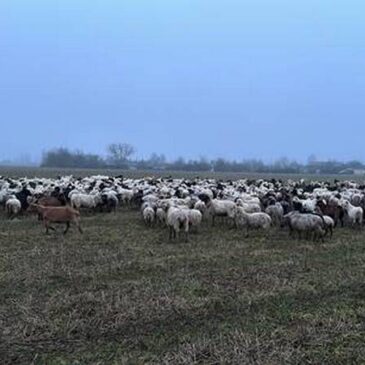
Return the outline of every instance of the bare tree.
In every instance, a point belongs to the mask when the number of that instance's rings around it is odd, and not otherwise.
[[[131,145],[127,143],[115,143],[108,145],[107,149],[108,155],[108,159],[112,164],[117,166],[125,164],[136,151],[134,147]]]

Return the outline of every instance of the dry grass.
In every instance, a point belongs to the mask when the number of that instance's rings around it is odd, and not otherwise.
[[[99,215],[82,219],[86,234],[81,236],[74,229],[64,238],[60,231],[47,237],[35,218],[24,218],[16,222],[0,221],[0,364],[195,364],[352,364],[365,362],[365,256],[364,233],[344,229],[336,232],[333,241],[322,244],[290,240],[285,232],[273,231],[270,240],[259,234],[246,239],[240,232],[224,228],[203,227],[199,234],[192,235],[190,243],[169,243],[164,229],[145,229],[137,212],[122,210],[115,215]]]

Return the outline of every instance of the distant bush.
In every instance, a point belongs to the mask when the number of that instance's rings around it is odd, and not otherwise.
[[[95,154],[87,154],[80,151],[75,151],[73,152],[65,148],[58,148],[44,153],[42,160],[41,167],[49,167],[72,168],[105,168],[106,164],[104,160],[99,156]]]
[[[123,143],[121,144],[112,144],[107,147],[108,154],[106,158],[93,154],[85,153],[81,151],[71,151],[66,148],[58,148],[45,152],[43,156],[41,166],[46,167],[71,168],[111,168],[145,170],[159,170],[203,172],[205,171],[222,172],[275,173],[300,174],[337,174],[345,172],[350,173],[365,171],[365,165],[358,161],[343,162],[333,161],[318,161],[311,159],[307,164],[303,164],[284,158],[279,159],[270,164],[266,164],[262,161],[257,159],[248,159],[240,161],[231,161],[221,158],[210,160],[202,157],[196,160],[186,160],[181,156],[174,161],[168,162],[163,154],[153,153],[149,159],[135,160],[131,160],[131,156],[135,153],[135,148],[128,144]]]

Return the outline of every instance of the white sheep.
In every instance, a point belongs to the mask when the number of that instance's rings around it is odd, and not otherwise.
[[[80,208],[83,208],[94,209],[100,204],[102,204],[102,199],[100,195],[101,194],[96,194],[92,195],[77,193],[73,193],[70,198],[71,206],[75,209],[80,210]]]
[[[275,203],[274,205],[269,205],[266,209],[265,211],[271,218],[274,226],[280,226],[284,215],[284,210],[281,204],[279,203]]]
[[[159,225],[165,226],[166,224],[166,214],[165,210],[159,207],[159,208],[156,209],[156,218]]]
[[[261,206],[256,201],[252,202],[243,201],[240,197],[236,202],[237,206],[239,206],[243,208],[247,213],[252,213],[261,212]]]
[[[335,226],[335,221],[330,216],[324,215],[323,217],[326,227],[327,231],[331,232],[330,233],[330,234],[331,239],[333,235],[333,231]]]
[[[147,226],[153,226],[153,225],[155,221],[155,211],[152,207],[148,206],[143,210],[143,217],[144,221]]]
[[[174,206],[170,206],[167,211],[167,217],[166,222],[169,229],[169,236],[170,240],[174,238],[178,238],[181,230],[183,230],[185,234],[185,241],[188,242],[189,224],[189,218],[187,213],[185,209],[178,208]]]
[[[14,218],[20,213],[21,209],[21,202],[14,196],[10,196],[5,203],[6,211],[10,219],[12,219]]]
[[[200,200],[196,202],[194,206],[194,209],[199,210],[204,217],[205,212],[206,214],[207,208],[204,202]]]
[[[245,227],[247,237],[249,234],[249,229],[256,229],[267,230],[271,227],[272,223],[271,217],[267,214],[262,212],[251,213],[247,213],[242,207],[236,207],[235,214],[235,222],[237,227]]]
[[[356,207],[354,206],[347,200],[343,202],[343,208],[345,209],[350,224],[353,228],[356,224],[357,225],[361,228],[363,221],[363,209],[360,207]]]
[[[202,219],[202,214],[199,210],[195,209],[186,209],[187,215],[188,215],[189,223],[190,227],[194,227],[196,229],[201,225]]]
[[[216,217],[227,217],[234,221],[236,206],[236,205],[233,201],[227,200],[210,199],[207,195],[201,195],[199,199],[203,200],[206,205],[207,209],[207,213],[212,217],[212,224],[214,227]]]

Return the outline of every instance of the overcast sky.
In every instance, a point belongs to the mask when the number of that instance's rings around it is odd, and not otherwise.
[[[103,153],[108,142],[124,141],[136,145],[139,157],[147,157],[152,151],[163,152],[171,159],[179,156],[192,157],[261,158],[267,161],[283,156],[305,161],[309,154],[314,153],[320,158],[365,159],[365,6],[363,0],[307,0],[303,1],[283,0],[58,0],[0,0],[0,160],[28,153],[37,159],[45,149],[58,146],[82,149],[89,152]]]

